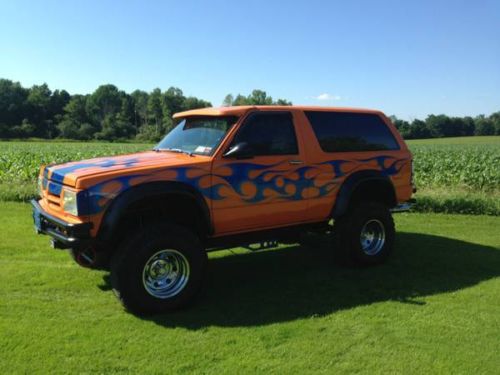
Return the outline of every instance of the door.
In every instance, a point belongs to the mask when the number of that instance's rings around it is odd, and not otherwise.
[[[214,161],[212,167],[212,181],[213,193],[212,208],[216,235],[255,229],[255,230],[283,226],[303,221],[306,210],[306,205],[301,184],[301,176],[304,165],[304,159],[291,112],[258,112],[250,113],[239,127],[229,145]]]

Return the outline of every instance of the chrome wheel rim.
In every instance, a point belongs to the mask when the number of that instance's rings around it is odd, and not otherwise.
[[[161,299],[165,299],[173,297],[181,292],[185,287],[189,280],[190,270],[189,264],[185,256],[176,250],[169,249],[159,251],[149,258],[144,267],[143,272],[143,285],[147,292],[154,297]]]
[[[381,251],[385,243],[385,231],[384,226],[381,221],[375,219],[371,219],[365,223],[361,231],[360,238],[360,242],[362,249],[364,253],[371,256],[375,255]]]

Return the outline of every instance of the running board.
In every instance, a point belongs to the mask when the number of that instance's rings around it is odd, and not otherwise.
[[[416,202],[416,200],[414,199],[412,199],[408,201],[397,205],[397,206],[391,209],[392,214],[393,213],[397,213],[409,211],[411,208]]]

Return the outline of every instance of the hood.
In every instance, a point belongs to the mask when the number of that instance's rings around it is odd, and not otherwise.
[[[101,176],[111,174],[115,175],[117,171],[134,171],[159,167],[167,167],[182,164],[190,164],[195,161],[200,161],[200,156],[192,157],[188,155],[179,153],[147,151],[138,153],[117,156],[96,158],[79,161],[47,166],[44,171],[44,176],[52,181],[70,186],[76,186],[77,179],[97,176]]]

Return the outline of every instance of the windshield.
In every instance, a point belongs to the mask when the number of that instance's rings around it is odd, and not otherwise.
[[[217,117],[188,117],[181,120],[163,139],[155,148],[155,150],[161,150],[177,152],[183,152],[191,154],[208,155],[212,155],[215,150],[233,124],[235,124],[238,118],[233,116]]]

